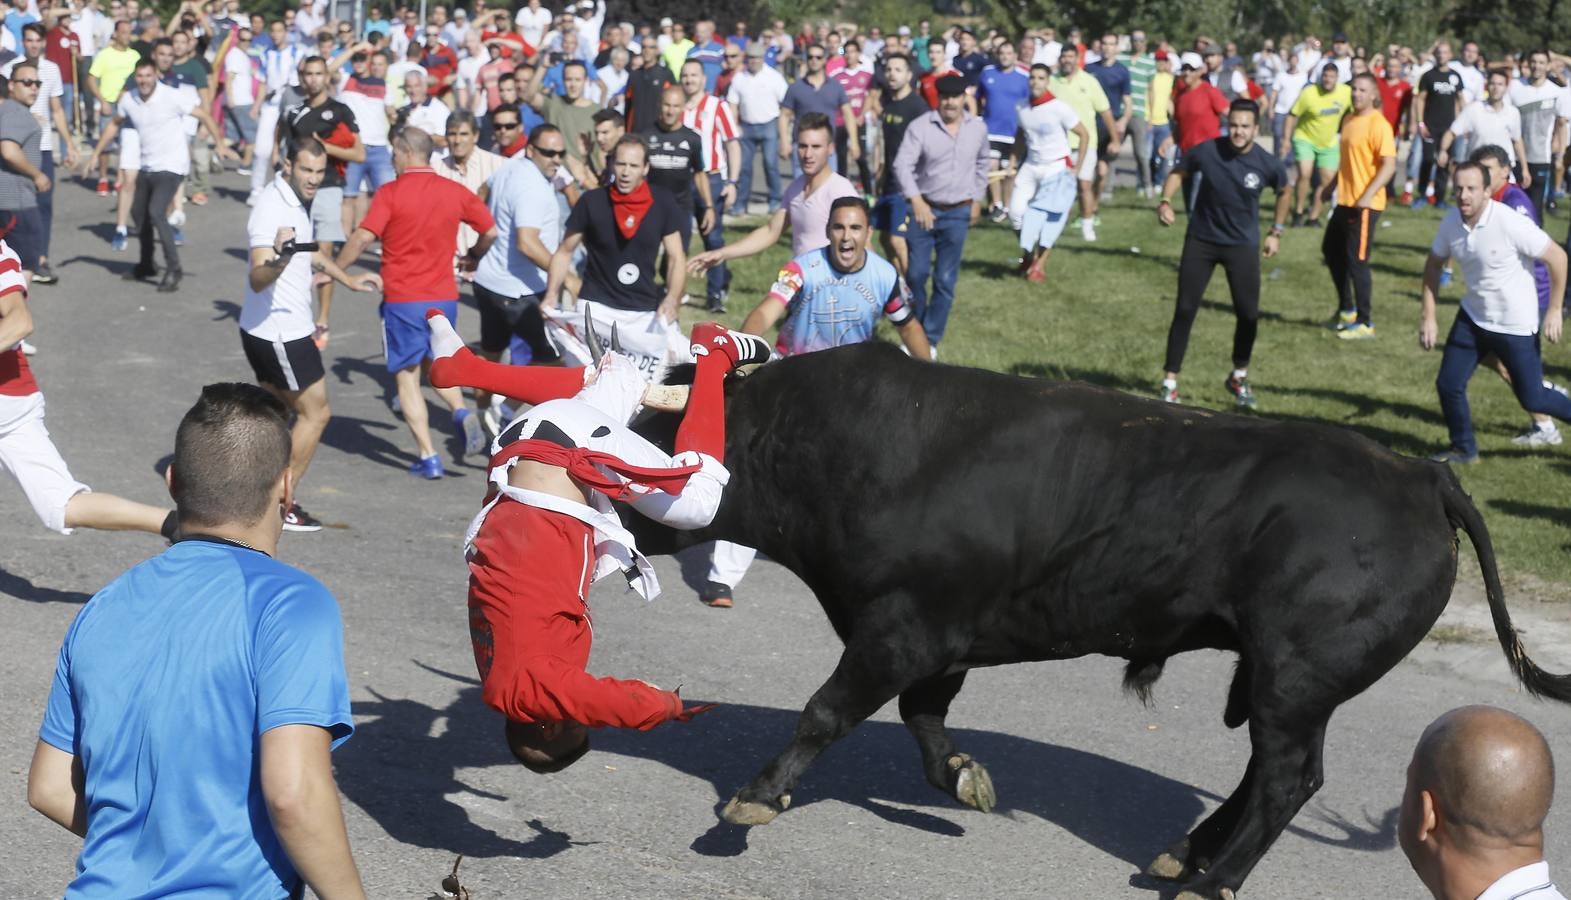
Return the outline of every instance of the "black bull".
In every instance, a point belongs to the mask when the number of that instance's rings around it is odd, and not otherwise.
[[[1571,678],[1546,674],[1528,659],[1509,621],[1488,532],[1448,467],[1396,455],[1360,435],[1333,427],[1276,422],[1172,406],[1094,387],[913,362],[888,345],[858,345],[786,359],[728,385],[726,463],[732,475],[716,519],[701,532],[677,532],[628,513],[644,551],[667,553],[704,540],[724,539],[755,547],[794,572],[814,592],[845,647],[834,672],[805,706],[791,744],[728,803],[722,816],[737,824],[765,824],[788,806],[792,789],[815,756],[893,698],[920,747],[927,780],[969,806],[991,810],[995,794],[986,770],[954,747],[943,725],[970,667],[1101,654],[1128,659],[1124,685],[1144,698],[1171,655],[1206,647],[1239,654],[1223,717],[1228,728],[1248,723],[1252,755],[1241,783],[1219,808],[1150,865],[1151,875],[1188,881],[1186,896],[1230,897],[1321,782],[1325,728],[1336,707],[1369,687],[1421,642],[1450,598],[1457,566],[1457,528],[1465,529],[1479,558],[1496,631],[1515,674],[1532,693],[1571,702]],[[654,416],[637,427],[668,447],[675,416]]]

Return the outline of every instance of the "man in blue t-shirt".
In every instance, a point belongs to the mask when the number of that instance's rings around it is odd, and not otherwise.
[[[1162,186],[1157,212],[1160,225],[1169,226],[1176,220],[1170,201],[1184,179],[1198,181],[1180,260],[1178,299],[1167,341],[1165,371],[1159,394],[1165,402],[1180,403],[1177,381],[1192,324],[1215,267],[1220,264],[1226,273],[1236,318],[1233,348],[1233,370],[1223,385],[1240,407],[1253,408],[1256,402],[1247,374],[1259,318],[1260,264],[1259,209],[1262,192],[1269,187],[1277,193],[1273,224],[1263,247],[1263,256],[1274,257],[1292,201],[1282,160],[1254,144],[1259,114],[1255,102],[1241,97],[1233,101],[1227,114],[1228,135],[1191,147]]]
[[[711,94],[715,93],[716,84],[724,66],[724,44],[714,39],[715,25],[713,21],[705,19],[697,22],[694,29],[694,45],[687,51],[687,59],[696,60],[702,65],[705,78],[705,92]]]
[[[1029,70],[1019,64],[1014,46],[1006,41],[997,47],[997,63],[986,66],[978,77],[977,96],[980,103],[982,116],[987,126],[991,160],[990,169],[995,171],[1004,166],[1013,154],[1015,136],[1019,120],[1018,110],[1030,99]],[[1004,178],[991,178],[988,184],[991,216],[994,222],[1005,222],[1009,216],[1006,208],[1009,191]]]
[[[1116,34],[1109,33],[1103,36],[1099,44],[1100,58],[1085,63],[1084,70],[1098,81],[1109,103],[1109,112],[1114,124],[1111,132],[1099,117],[1096,124],[1098,144],[1097,169],[1092,189],[1104,200],[1111,199],[1112,184],[1108,179],[1113,161],[1118,153],[1129,124],[1133,108],[1131,101],[1132,79],[1129,70],[1116,60],[1119,50],[1119,40]]]
[[[275,396],[251,384],[209,384],[178,427],[174,460],[166,476],[179,514],[180,541],[115,580],[85,604],[65,636],[29,777],[28,802],[47,817],[85,839],[66,898],[135,898],[183,895],[240,898],[297,898],[307,884],[324,900],[365,896],[351,854],[328,754],[353,732],[337,602],[319,581],[272,558],[293,493],[287,413]]]

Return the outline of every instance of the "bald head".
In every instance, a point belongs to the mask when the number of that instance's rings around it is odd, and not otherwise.
[[[1539,832],[1550,807],[1554,786],[1553,758],[1546,740],[1532,724],[1509,712],[1489,706],[1468,706],[1444,714],[1425,730],[1414,753],[1414,768],[1418,786],[1434,795],[1441,818],[1465,836],[1486,842],[1515,842]]]
[[[1543,859],[1543,825],[1554,795],[1554,765],[1548,742],[1532,724],[1509,712],[1489,706],[1469,706],[1450,711],[1433,722],[1422,734],[1409,767],[1398,827],[1398,840],[1416,873],[1435,895],[1477,896],[1502,874]]]

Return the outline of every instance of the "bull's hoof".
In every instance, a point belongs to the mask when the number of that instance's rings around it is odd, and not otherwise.
[[[956,799],[963,804],[987,814],[995,809],[997,800],[995,788],[988,772],[981,764],[971,759],[967,754],[958,753],[948,758],[948,765],[954,773],[953,782],[953,792]]]
[[[1235,900],[1235,893],[1231,888],[1219,888],[1215,894],[1207,893],[1203,894],[1190,890],[1185,890],[1178,894],[1175,900]]]
[[[1186,837],[1162,853],[1146,867],[1145,872],[1149,876],[1166,880],[1182,880],[1194,874],[1186,861],[1189,853],[1189,843]]]
[[[790,795],[785,793],[777,804],[741,800],[739,796],[732,798],[721,811],[721,818],[731,824],[745,826],[762,826],[770,823],[790,805]]]

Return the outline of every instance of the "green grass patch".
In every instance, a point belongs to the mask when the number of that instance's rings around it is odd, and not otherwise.
[[[1020,252],[1010,229],[983,221],[968,239],[954,308],[941,353],[944,363],[974,366],[1031,377],[1080,380],[1154,397],[1160,379],[1185,219],[1170,228],[1159,227],[1151,204],[1121,190],[1116,201],[1103,205],[1097,243],[1084,243],[1072,223],[1048,262],[1046,284],[1032,285],[1012,274]],[[1427,456],[1448,444],[1434,386],[1441,353],[1422,351],[1417,342],[1421,269],[1440,216],[1437,212],[1391,208],[1373,240],[1375,340],[1342,342],[1323,326],[1335,310],[1335,293],[1320,256],[1320,228],[1288,229],[1279,257],[1262,261],[1262,321],[1250,371],[1262,416],[1320,421],[1355,429],[1401,453]],[[1513,446],[1509,440],[1529,422],[1507,387],[1492,371],[1479,370],[1469,392],[1483,461],[1458,473],[1487,520],[1508,583],[1522,576],[1554,585],[1545,599],[1571,599],[1571,507],[1571,444],[1535,453]],[[1180,386],[1185,403],[1221,410],[1234,408],[1222,384],[1229,371],[1233,320],[1225,278],[1218,269],[1194,328]],[[734,263],[728,322],[736,326],[765,294],[790,250],[785,242],[760,257]],[[1545,373],[1560,384],[1571,384],[1571,350],[1545,345]],[[1439,320],[1442,337],[1454,317],[1460,284],[1443,291]],[[1567,223],[1552,217],[1547,227],[1558,239]],[[689,308],[683,318],[695,321],[704,314]],[[704,289],[696,279],[689,287],[699,297]]]

